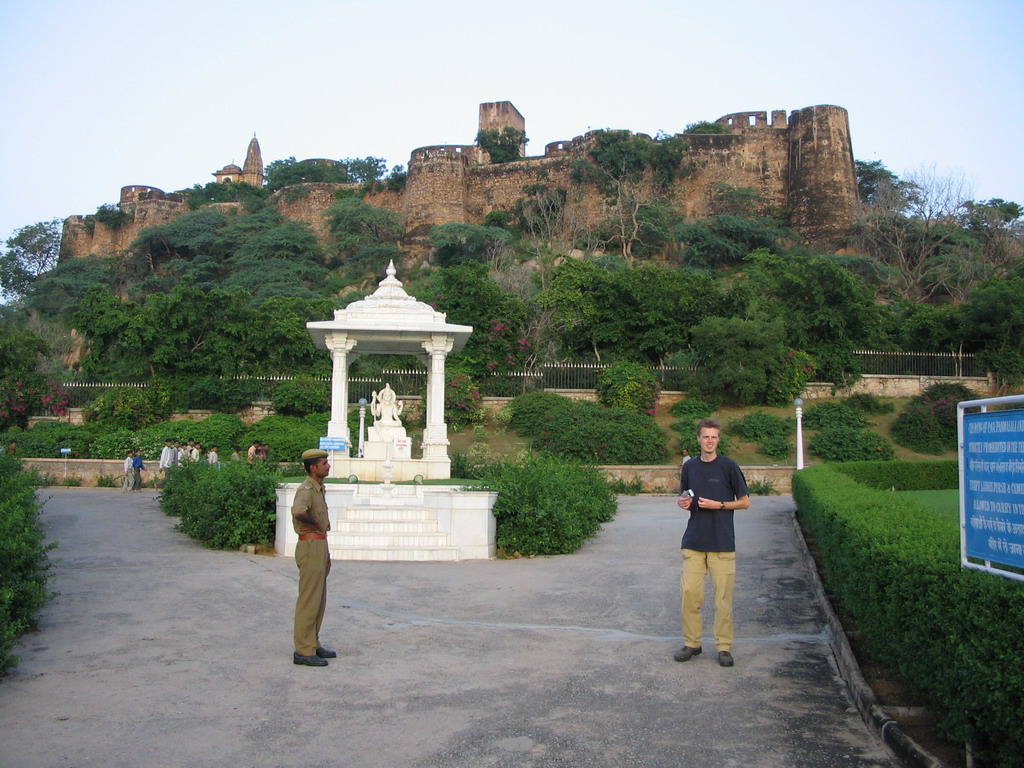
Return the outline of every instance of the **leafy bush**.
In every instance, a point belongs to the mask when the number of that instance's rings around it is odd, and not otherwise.
[[[315,413],[321,413],[329,409],[329,383],[308,377],[297,377],[293,380],[283,382],[275,388],[272,398],[273,406],[276,412],[281,415],[302,417]]]
[[[515,463],[500,463],[491,466],[484,483],[499,494],[493,510],[497,521],[496,544],[506,555],[554,555],[574,552],[607,521],[613,518],[617,502],[598,469],[550,457],[531,457]]]
[[[859,393],[848,397],[842,402],[848,407],[865,414],[882,414],[894,411],[894,404],[886,402],[884,403],[877,397],[869,393]]]
[[[260,384],[254,380],[237,380],[212,375],[208,376],[184,377],[162,384],[168,392],[173,408],[179,410],[199,409],[216,411],[235,412],[248,406],[260,398]]]
[[[473,378],[464,372],[456,372],[448,374],[445,390],[445,417],[448,424],[454,429],[458,429],[479,422],[485,415],[481,405],[482,397]]]
[[[694,421],[710,417],[716,408],[702,400],[687,398],[678,401],[670,407],[669,412],[672,416],[684,420],[692,420]]]
[[[791,349],[787,349],[780,358],[777,366],[769,372],[766,396],[766,403],[779,406],[787,406],[792,404],[793,400],[803,392],[815,369],[815,362],[811,355],[803,351]]]
[[[768,478],[752,478],[746,482],[748,489],[751,495],[781,495],[778,490],[774,481]]]
[[[251,444],[254,439],[268,444],[271,449],[271,461],[297,461],[305,450],[318,447],[320,437],[327,434],[327,424],[330,414],[322,413],[307,416],[303,418],[275,415],[269,416],[249,427],[239,442],[243,445]]]
[[[89,452],[91,458],[110,459],[123,459],[129,451],[133,453],[142,447],[138,432],[126,430],[115,430],[107,433],[99,437],[91,443]],[[152,451],[143,454],[144,459],[153,460]]]
[[[1020,713],[1024,710],[1024,669],[1018,661],[1024,656],[1024,591],[1019,583],[960,567],[958,522],[891,493],[864,487],[845,474],[846,467],[817,466],[796,473],[792,483],[800,521],[814,541],[828,591],[854,619],[870,655],[884,662],[921,696],[946,736],[971,746],[977,763],[998,768],[1018,766],[1024,750],[1024,731],[1019,726]]]
[[[541,434],[546,427],[549,413],[557,409],[571,407],[571,400],[561,395],[540,391],[535,391],[516,396],[504,407],[508,414],[507,426],[523,437],[534,438]]]
[[[758,443],[758,451],[762,454],[769,458],[780,460],[786,459],[793,453],[794,447],[786,437],[780,436],[772,436]]]
[[[0,674],[15,666],[19,660],[12,652],[16,640],[24,631],[35,628],[37,613],[52,595],[47,589],[49,564],[46,553],[56,547],[56,543],[46,544],[44,528],[39,518],[41,506],[35,497],[35,490],[40,481],[36,475],[22,471],[22,463],[17,459],[5,454],[0,456]]]
[[[894,440],[901,445],[919,453],[936,454],[955,449],[957,445],[957,403],[964,400],[977,399],[976,394],[961,384],[942,383],[930,386],[922,395],[912,399],[893,424],[892,433]]]
[[[277,486],[281,476],[276,470],[260,462],[250,465],[243,462],[229,462],[219,467],[197,462],[186,462],[180,466],[168,470],[164,486],[158,498],[164,514],[179,517],[179,529],[208,547],[218,549],[234,549],[246,544],[268,545],[273,543]]]
[[[737,434],[745,440],[757,443],[759,452],[770,458],[780,459],[787,458],[794,449],[788,439],[788,435],[794,430],[794,423],[789,420],[761,411],[755,411],[729,424],[729,431]]]
[[[597,382],[596,391],[599,402],[606,407],[618,407],[635,412],[653,416],[656,410],[660,387],[652,372],[647,366],[631,362],[619,362],[602,371]]]
[[[162,421],[170,415],[170,402],[166,391],[156,388],[119,387],[108,390],[95,399],[86,409],[86,416],[89,421],[126,430],[136,430]]]
[[[91,446],[95,440],[106,433],[106,429],[101,425],[93,424],[75,425],[59,421],[45,421],[37,424],[30,430],[24,431],[14,428],[3,436],[4,443],[14,438],[18,443],[18,452],[21,457],[52,458],[60,456],[60,448],[67,447],[72,449],[70,456],[74,458],[97,458],[93,455]]]
[[[807,451],[829,462],[892,460],[896,457],[891,441],[878,434],[847,426],[837,426],[824,429],[811,438]]]
[[[790,420],[762,411],[754,411],[729,424],[729,431],[734,432],[745,440],[753,442],[760,442],[769,438],[784,437],[794,431],[794,425]]]
[[[815,430],[823,430],[841,427],[859,429],[867,425],[866,419],[857,411],[842,403],[836,402],[823,402],[811,406],[804,411],[803,426],[808,429]]]
[[[0,430],[16,427],[24,429],[27,425],[29,417],[41,408],[48,408],[54,415],[62,416],[67,413],[69,402],[68,394],[55,382],[47,381],[44,377],[33,374],[6,375],[0,381]]]

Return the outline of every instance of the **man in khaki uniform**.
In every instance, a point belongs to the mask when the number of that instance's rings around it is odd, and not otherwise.
[[[331,564],[326,535],[330,528],[323,481],[329,474],[330,468],[327,451],[314,449],[303,452],[302,459],[308,476],[296,492],[291,510],[293,526],[299,538],[295,551],[295,561],[299,571],[299,582],[294,621],[294,664],[318,667],[328,666],[327,658],[336,658],[336,652],[322,647],[318,639],[326,604],[326,580],[331,568]]]

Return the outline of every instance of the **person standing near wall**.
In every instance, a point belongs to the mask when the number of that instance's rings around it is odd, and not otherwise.
[[[133,451],[127,451],[123,466],[123,475],[122,493],[127,493],[131,491],[133,487],[133,479],[134,475],[133,470]]]
[[[133,475],[131,492],[137,492],[141,491],[143,484],[142,477],[142,473],[145,469],[142,453],[141,449],[135,451],[132,461],[132,473]]]
[[[733,667],[732,649],[734,638],[734,627],[732,606],[736,572],[734,510],[749,508],[749,492],[742,472],[734,460],[718,454],[721,426],[715,419],[702,419],[696,427],[701,452],[699,457],[683,462],[681,472],[679,507],[689,511],[690,515],[682,541],[683,567],[681,577],[683,647],[674,654],[674,661],[685,662],[702,652],[703,621],[702,616],[706,577],[710,575],[715,594],[714,630],[719,664],[724,667]]]
[[[301,457],[308,476],[296,491],[291,510],[293,526],[298,536],[295,552],[295,561],[299,571],[299,581],[294,620],[294,664],[318,667],[328,666],[327,659],[337,657],[337,652],[322,647],[319,636],[326,605],[326,581],[331,569],[331,563],[327,537],[330,525],[323,481],[330,473],[329,455],[325,450],[313,449],[304,452]]]

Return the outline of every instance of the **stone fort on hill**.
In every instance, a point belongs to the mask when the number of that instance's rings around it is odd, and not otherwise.
[[[818,105],[792,111],[740,112],[722,116],[716,122],[728,126],[729,134],[686,134],[696,171],[674,183],[668,196],[686,218],[700,218],[716,213],[716,184],[753,189],[760,195],[762,210],[788,209],[792,228],[810,245],[829,249],[841,246],[852,222],[858,196],[847,110],[837,106]],[[573,139],[547,143],[542,154],[496,165],[479,145],[435,145],[412,150],[404,189],[369,192],[364,200],[402,215],[406,226],[405,249],[422,256],[430,227],[446,223],[481,224],[490,211],[513,211],[526,186],[540,184],[578,192],[567,197],[584,226],[592,227],[606,217],[602,194],[595,188],[582,187],[569,176],[572,160],[585,156],[591,132]],[[162,224],[188,211],[186,196],[147,186],[123,186],[118,208],[130,218],[114,229],[92,217],[72,216],[64,221],[61,256],[113,255],[125,250],[145,227]],[[339,188],[351,185],[308,183],[277,192],[269,201],[287,218],[307,222],[320,236],[324,234],[323,214]],[[251,139],[243,168],[231,164],[213,173],[217,181],[263,184],[263,164],[258,141]],[[525,132],[525,120],[510,101],[480,104],[478,129],[500,130],[508,126]],[[221,211],[240,207],[237,203],[212,204]]]

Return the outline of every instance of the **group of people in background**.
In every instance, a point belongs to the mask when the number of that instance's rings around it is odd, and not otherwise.
[[[214,466],[220,466],[219,445],[212,445],[208,452],[202,444],[191,438],[184,444],[179,441],[168,438],[161,452],[158,466],[162,476],[171,468],[181,465],[185,461],[208,463]],[[127,451],[124,463],[124,478],[122,488],[123,493],[136,492],[142,489],[142,472],[146,471],[141,450]],[[255,440],[249,450],[248,461],[265,460],[269,453],[269,445]],[[235,444],[230,455],[229,461],[243,461],[242,447]]]

